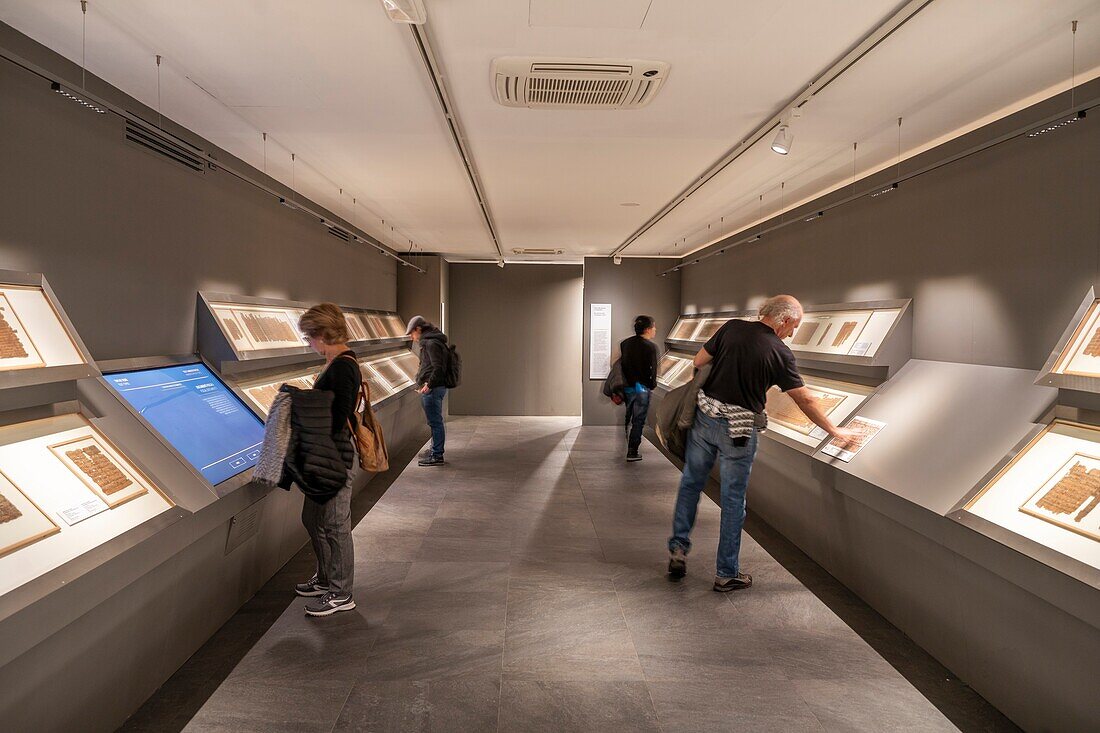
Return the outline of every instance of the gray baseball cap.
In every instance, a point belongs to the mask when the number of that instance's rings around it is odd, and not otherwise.
[[[408,321],[405,335],[411,335],[416,328],[425,326],[429,323],[425,318],[419,315],[417,315]]]

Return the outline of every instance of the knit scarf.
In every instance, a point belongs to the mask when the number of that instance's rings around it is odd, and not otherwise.
[[[748,438],[757,424],[757,420],[762,418],[762,424],[759,428],[759,432],[765,432],[767,424],[766,415],[759,416],[749,409],[736,405],[727,404],[707,396],[701,388],[698,392],[697,405],[700,410],[709,417],[718,419],[725,418],[728,424],[728,433],[731,439]]]

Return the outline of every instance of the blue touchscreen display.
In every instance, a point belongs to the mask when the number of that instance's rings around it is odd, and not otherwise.
[[[124,399],[214,486],[252,467],[258,459],[264,433],[263,423],[202,363],[175,366],[109,374],[105,376],[108,384]]]

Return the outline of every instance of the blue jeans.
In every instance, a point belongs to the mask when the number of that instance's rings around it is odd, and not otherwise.
[[[641,384],[637,384],[633,387],[624,388],[624,393],[626,400],[626,425],[629,431],[628,442],[628,452],[633,453],[639,449],[650,403],[651,392]]]
[[[445,440],[445,427],[443,415],[443,403],[448,388],[441,386],[431,389],[428,393],[421,395],[422,404],[432,435],[432,445],[431,450],[434,457],[442,458],[444,454]]]
[[[716,573],[719,577],[732,578],[738,575],[741,532],[745,517],[746,494],[751,468],[758,445],[758,433],[755,429],[743,446],[737,446],[729,436],[727,419],[708,417],[697,409],[686,447],[685,463],[674,513],[673,533],[669,540],[669,551],[681,548],[686,554],[691,548],[690,533],[695,521],[698,502],[716,458],[720,459],[721,511],[720,537],[716,563]]]

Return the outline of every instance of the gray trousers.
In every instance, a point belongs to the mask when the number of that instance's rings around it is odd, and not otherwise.
[[[317,574],[320,584],[328,586],[331,592],[351,594],[354,572],[354,552],[350,521],[350,508],[352,496],[352,482],[350,472],[346,484],[334,497],[324,504],[318,504],[308,497],[304,498],[302,521],[309,535],[317,561]]]

